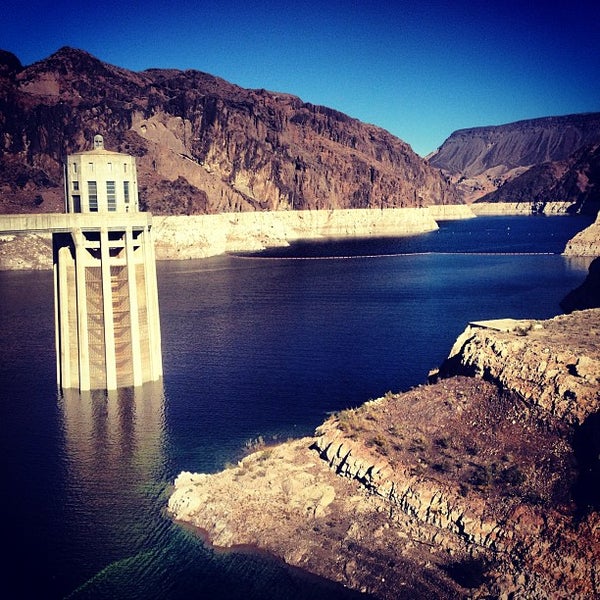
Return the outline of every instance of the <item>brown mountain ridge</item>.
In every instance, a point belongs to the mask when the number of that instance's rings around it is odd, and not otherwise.
[[[575,211],[596,213],[600,204],[600,113],[586,113],[526,120],[497,126],[469,128],[455,131],[429,159],[431,165],[439,168],[457,185],[467,202],[530,202],[536,204],[552,201],[572,203]]]
[[[84,51],[66,47],[47,58],[25,68],[12,53],[0,50],[0,119],[4,138],[0,155],[0,212],[62,211],[62,163],[66,154],[90,148],[93,135],[103,133],[108,148],[137,156],[141,206],[158,214],[194,214],[258,210],[397,207],[460,203],[459,194],[444,176],[412,151],[409,145],[381,128],[361,122],[333,109],[306,103],[293,95],[245,89],[203,72],[156,68],[137,73],[105,63]]]

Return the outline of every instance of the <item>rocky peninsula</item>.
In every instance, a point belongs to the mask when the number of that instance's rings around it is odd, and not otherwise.
[[[381,598],[591,598],[600,595],[600,441],[600,309],[591,309],[540,321],[502,320],[470,324],[428,382],[404,393],[392,394],[331,416],[312,436],[257,450],[223,472],[212,474],[180,473],[168,505],[173,519],[196,526],[215,547],[256,546],[297,566]]]

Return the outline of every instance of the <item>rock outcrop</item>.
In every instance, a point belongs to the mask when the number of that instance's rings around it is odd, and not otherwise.
[[[14,234],[0,235],[0,271],[17,270],[52,270],[53,260],[52,238],[51,234],[44,234],[30,233],[28,234]]]
[[[526,120],[504,125],[466,129],[454,132],[429,159],[431,165],[438,167],[458,185],[467,201],[523,203],[529,205],[529,212],[542,210],[546,202],[564,202],[570,204],[573,212],[597,213],[600,202],[600,113],[590,113]]]
[[[488,202],[478,201],[468,205],[475,216],[492,215],[496,216],[509,215],[519,215],[526,216],[543,214],[544,215],[567,215],[573,212],[573,202],[540,202],[538,203],[526,201],[520,202]]]
[[[515,392],[527,405],[539,407],[568,424],[581,424],[587,416],[599,409],[600,393],[600,329],[593,329],[598,319],[598,312],[580,313],[577,317],[562,315],[544,322],[507,319],[471,323],[457,340],[444,364],[440,368],[439,375],[446,376],[461,374],[485,378],[494,382],[502,388]],[[553,351],[553,347],[559,347],[561,351]]]
[[[566,256],[570,256],[574,257],[581,256],[589,256],[596,257],[600,256],[600,213],[594,222],[589,226],[575,235],[567,244],[563,253]]]
[[[440,173],[412,151],[406,143],[378,127],[368,125],[332,109],[309,104],[290,94],[244,89],[208,74],[196,71],[150,69],[143,72],[133,72],[104,63],[82,50],[63,48],[48,58],[24,68],[12,54],[0,51],[0,120],[3,124],[2,153],[0,157],[0,211],[5,212],[62,211],[62,161],[67,154],[89,148],[93,134],[102,133],[109,148],[137,156],[141,206],[157,214],[167,215],[291,209],[370,208],[412,207],[459,203],[457,191]]]
[[[217,546],[256,545],[291,563],[382,598],[542,598],[553,597],[588,598],[600,595],[600,493],[599,424],[600,395],[600,310],[589,310],[541,322],[506,320],[468,326],[431,383],[400,394],[392,394],[330,417],[313,436],[257,451],[223,472],[213,475],[181,473],[168,504],[173,517],[202,529],[206,538]]]
[[[495,191],[485,195],[476,202],[495,203],[521,203],[528,204],[533,212],[545,212],[548,205],[560,203],[569,205],[565,212],[576,213],[597,214],[600,204],[600,143],[578,151],[566,160],[558,162],[549,162],[533,166],[524,173],[506,181]]]

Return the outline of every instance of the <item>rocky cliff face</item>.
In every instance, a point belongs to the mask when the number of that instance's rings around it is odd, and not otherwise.
[[[545,206],[555,201],[570,203],[569,211],[591,214],[596,214],[600,206],[600,144],[595,144],[578,151],[567,159],[535,165],[513,179],[508,179],[496,190],[481,197],[477,202],[495,203],[504,202],[531,203],[533,212],[542,212]]]
[[[83,51],[64,48],[48,58],[25,68],[9,52],[0,52],[0,119],[3,135],[0,159],[0,208],[3,212],[62,211],[62,161],[68,153],[88,149],[94,133],[103,133],[107,147],[137,156],[141,205],[157,214],[194,214],[234,211],[290,209],[407,207],[459,203],[458,195],[453,186],[405,143],[380,128],[360,122],[334,110],[305,103],[297,97],[260,90],[247,90],[202,72],[152,69],[137,74],[102,62]]]
[[[600,401],[600,310],[587,310],[541,322],[507,320],[469,325],[432,383],[401,394],[393,394],[330,417],[312,437],[263,449],[243,459],[238,465],[214,475],[183,473],[178,478],[168,507],[175,518],[197,526],[218,546],[253,544],[266,549],[289,562],[380,598],[586,598],[600,595],[600,497],[599,422]]]
[[[564,253],[567,256],[585,256],[600,257],[600,212],[594,222],[588,227],[574,236],[567,244]]]
[[[600,169],[599,156],[600,134],[600,112],[529,120],[493,127],[482,127],[457,131],[448,138],[435,154],[429,157],[430,164],[441,169],[458,184],[467,201],[481,200],[487,202],[525,202],[541,205],[549,201],[571,202],[576,210],[584,209],[596,213],[600,202]]]

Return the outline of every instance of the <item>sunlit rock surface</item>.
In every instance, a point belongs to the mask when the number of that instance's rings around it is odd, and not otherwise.
[[[62,48],[49,57],[26,67],[11,53],[0,50],[0,120],[3,124],[3,150],[0,160],[0,212],[62,212],[62,157],[88,148],[95,133],[103,134],[107,147],[136,156],[141,208],[157,215],[185,215],[274,210],[413,207],[459,203],[458,192],[437,169],[413,152],[409,145],[379,127],[366,124],[336,110],[303,102],[300,98],[284,93],[245,89],[209,74],[190,70],[156,69],[134,72],[101,61],[80,49]]]

